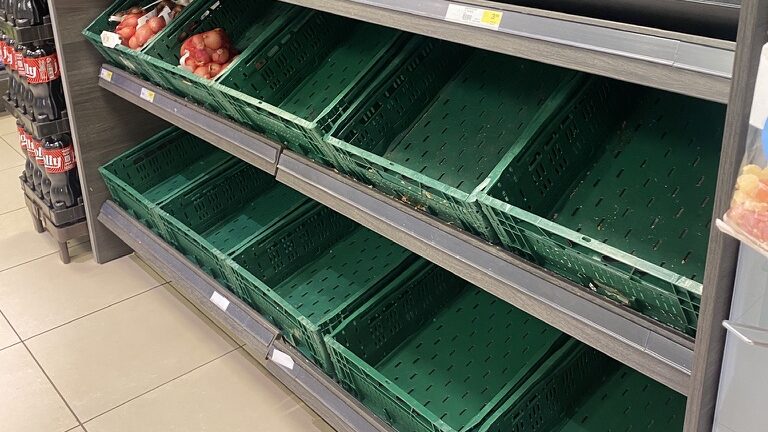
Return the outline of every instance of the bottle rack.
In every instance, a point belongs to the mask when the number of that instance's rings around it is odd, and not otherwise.
[[[67,241],[82,237],[88,234],[84,201],[80,198],[75,206],[65,209],[54,209],[43,199],[39,196],[20,177],[21,187],[25,197],[25,202],[30,213],[35,230],[39,233],[47,231],[58,244],[60,260],[67,265],[70,261],[70,256]],[[40,122],[23,113],[4,97],[0,97],[0,105],[10,114],[22,123],[34,136],[42,138],[63,133],[70,132],[70,124],[68,116],[65,110],[61,119],[48,122]],[[0,18],[0,32],[23,44],[54,38],[53,28],[48,16],[42,25],[23,27],[17,27]],[[4,95],[7,91],[8,79],[6,75],[4,87],[0,95]]]
[[[737,256],[737,243],[715,230],[711,233],[697,337],[695,341],[610,302],[592,296],[583,289],[337,173],[305,159],[248,130],[120,70],[104,65],[101,57],[79,34],[111,1],[94,0],[89,8],[75,7],[62,0],[53,0],[51,4],[56,39],[67,41],[60,52],[66,96],[71,105],[70,118],[85,195],[86,212],[94,223],[89,226],[96,261],[104,263],[134,250],[154,262],[160,273],[182,285],[183,294],[263,359],[269,370],[338,430],[387,430],[385,426],[282,342],[277,332],[239,320],[245,316],[263,324],[263,319],[228,295],[229,306],[222,310],[209,299],[216,288],[193,264],[181,257],[109,201],[109,196],[97,168],[112,158],[172,123],[273,175],[282,182],[459,275],[500,298],[680,392],[688,397],[685,432],[711,431],[725,332],[720,323],[728,316]],[[714,215],[718,216],[726,210],[741,158],[759,50],[768,39],[768,2],[743,0],[736,42],[481,0],[408,2],[404,0],[283,0],[290,3],[447,40],[728,104]],[[504,13],[496,28],[484,28],[444,20],[449,7],[477,7]],[[271,360],[270,350],[286,351],[295,362],[294,370]]]

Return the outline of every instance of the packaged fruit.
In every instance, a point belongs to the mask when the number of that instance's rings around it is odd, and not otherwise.
[[[201,77],[208,79],[214,78],[230,65],[229,64],[236,58],[235,50],[227,33],[222,28],[214,28],[216,29],[193,35],[186,39],[181,46],[179,56],[179,66]]]
[[[135,50],[140,49],[158,33],[186,7],[189,1],[183,0],[162,0],[158,2],[153,2],[144,7],[135,6],[117,13],[110,17],[110,21],[117,22],[114,32],[122,45]]]
[[[722,219],[717,221],[717,225],[720,230],[740,240],[768,256],[768,105],[764,102],[768,96],[768,52],[764,46],[761,57],[750,120],[744,157],[731,200],[730,207]]]

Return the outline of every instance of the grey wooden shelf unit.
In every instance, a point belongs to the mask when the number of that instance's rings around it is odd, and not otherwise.
[[[97,167],[168,125],[166,119],[260,168],[276,175],[278,180],[339,211],[574,336],[688,396],[685,432],[711,431],[725,333],[720,323],[727,315],[733,287],[737,244],[713,229],[709,246],[697,340],[693,341],[625,309],[590,295],[576,286],[357,183],[282,149],[252,132],[157,89],[152,103],[138,97],[137,89],[153,87],[113,68],[111,80],[97,78],[103,60],[79,32],[109,4],[109,0],[51,0],[54,27],[60,50],[65,90],[72,107],[70,117],[84,190],[94,252],[97,262],[105,262],[135,250],[143,255],[152,252],[130,238],[141,230],[112,205]],[[405,0],[284,0],[296,4],[448,40],[708,99],[729,103],[714,214],[719,217],[727,207],[743,151],[743,141],[756,71],[756,54],[767,39],[768,2],[745,0],[742,4],[736,43],[638,26],[478,0],[451,3],[460,7],[475,6],[504,12],[497,31],[443,20],[450,3],[444,0],[409,2]],[[354,401],[311,390],[295,375],[286,379],[284,369],[269,367],[333,425],[349,431],[352,420],[340,421],[338,411],[353,410],[368,422],[371,431],[379,428]],[[167,251],[157,257],[161,266],[171,265],[173,254]],[[218,320],[224,327],[236,332],[238,327],[230,321]],[[206,282],[192,278],[187,286],[197,289]],[[203,308],[212,307],[203,295],[197,303]],[[310,367],[304,370],[322,381],[320,373]],[[268,346],[290,350],[276,342]],[[171,278],[182,278],[182,274],[169,272]],[[188,267],[186,274],[200,272]]]

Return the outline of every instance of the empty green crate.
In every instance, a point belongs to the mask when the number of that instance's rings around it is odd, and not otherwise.
[[[201,7],[192,14],[186,16],[185,20],[166,32],[166,37],[143,50],[140,56],[151,81],[177,94],[191,99],[217,112],[229,115],[224,109],[223,98],[211,85],[216,80],[220,80],[253,52],[259,51],[302,13],[309,13],[299,8],[282,2],[269,0],[228,0],[223,2],[219,0],[194,0],[201,2]],[[216,28],[222,28],[230,38],[235,52],[240,53],[238,58],[232,61],[229,67],[212,80],[200,77],[179,66],[181,45],[190,36],[211,30]]]
[[[593,363],[590,368],[564,368],[567,360],[553,355],[550,367],[543,367],[533,380],[535,384],[520,390],[510,401],[515,400],[514,406],[510,403],[495,414],[493,419],[495,426],[487,432],[618,432],[637,431],[682,432],[686,405],[684,396],[626,366],[621,366],[604,356],[594,352],[579,356],[578,362],[599,362],[602,368],[597,369]],[[589,380],[588,389],[584,391],[584,380]],[[543,373],[546,369],[555,370],[555,373]]]
[[[244,244],[251,242],[256,238],[263,238],[316,205],[300,193],[277,182],[273,176],[239,160],[234,160],[232,164],[224,165],[217,176],[204,183],[181,193],[158,208],[157,212],[167,241],[198,264],[201,268],[222,282],[227,282],[223,270],[229,257]]]
[[[553,328],[436,266],[428,265],[407,272],[375,296],[342,323],[326,340],[340,383],[376,414],[400,431],[418,432],[485,431],[494,426],[490,418],[502,404],[516,405],[509,398],[519,389],[532,385],[530,379],[550,357],[564,350],[568,352],[591,350]],[[572,367],[599,368],[599,364],[560,363]],[[546,376],[553,372],[550,367],[541,373]]]
[[[523,149],[500,165],[491,176],[493,180],[480,195],[480,201],[502,242],[507,248],[530,256],[547,268],[661,322],[695,336],[724,122],[725,106],[656,90],[643,90],[608,80],[595,80],[591,84],[598,92],[586,89]]]
[[[114,14],[135,6],[144,7],[157,2],[152,0],[117,0],[91,23],[82,33],[87,40],[91,42],[107,61],[112,64],[144,77],[150,77],[142,72],[146,69],[142,59],[137,55],[141,52],[151,48],[154,44],[167,38],[170,30],[180,22],[185,20],[187,16],[192,15],[207,0],[195,0],[179,14],[163,29],[153,37],[140,50],[134,50],[120,44],[112,48],[104,46],[101,39],[102,31],[114,32],[118,22],[108,20]]]
[[[257,239],[236,252],[228,265],[231,281],[230,285],[247,300],[249,304],[278,326],[283,332],[285,339],[295,346],[311,360],[332,374],[332,369],[323,338],[343,319],[374,294],[403,268],[411,264],[417,258],[412,253],[326,207],[316,207],[305,215],[286,225],[267,239]]]
[[[571,95],[584,86],[585,76],[577,72],[489,52],[475,51],[467,60],[465,48],[435,40],[425,40],[410,53],[397,72],[380,77],[355,103],[331,133],[328,141],[342,171],[418,208],[492,241],[496,236],[477,202],[477,195],[487,183],[488,175],[505,156],[523,146],[560,111]]]
[[[384,68],[411,36],[395,30],[320,12],[313,11],[300,17],[261,50],[253,53],[236,64],[214,86],[223,96],[232,117],[300,153],[328,163],[321,148],[324,144],[323,137],[347,106],[379,71]]]
[[[165,232],[157,225],[155,208],[163,204],[185,190],[206,179],[211,172],[232,159],[230,155],[194,136],[176,128],[172,128],[158,134],[141,144],[120,155],[99,169],[114,201],[138,220],[161,235]]]

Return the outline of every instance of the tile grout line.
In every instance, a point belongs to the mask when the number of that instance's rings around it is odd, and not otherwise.
[[[9,267],[2,269],[0,269],[0,273],[19,267],[52,255],[60,253],[58,250],[40,256],[21,263],[15,264]],[[81,242],[70,245],[69,246],[70,249],[90,241],[90,239]],[[73,255],[72,258],[76,258]],[[39,234],[44,234],[43,232]]]
[[[1,212],[0,211],[0,216],[1,216],[14,212],[27,208],[26,205],[16,209],[8,210]],[[20,190],[20,194],[21,192],[23,194],[24,192]]]
[[[0,311],[0,315],[8,324],[20,340],[22,345],[32,358],[40,370],[44,375],[48,381],[52,386],[60,398],[67,408],[77,421],[79,426],[83,428],[83,424],[68,402],[47,373],[26,344],[21,338],[16,330],[1,310]]]
[[[156,390],[189,374],[222,358],[232,353],[241,349],[239,346],[228,351],[193,368],[154,387],[143,392],[93,417],[86,420],[82,423],[87,423],[93,420],[119,408],[135,400]],[[85,428],[83,424],[80,425]]]
[[[124,302],[131,299],[168,284],[170,282],[165,282],[160,284],[150,287],[140,292],[97,309],[63,323],[57,325],[51,328],[21,340],[23,341],[27,341],[45,334],[62,327],[106,309]]]

